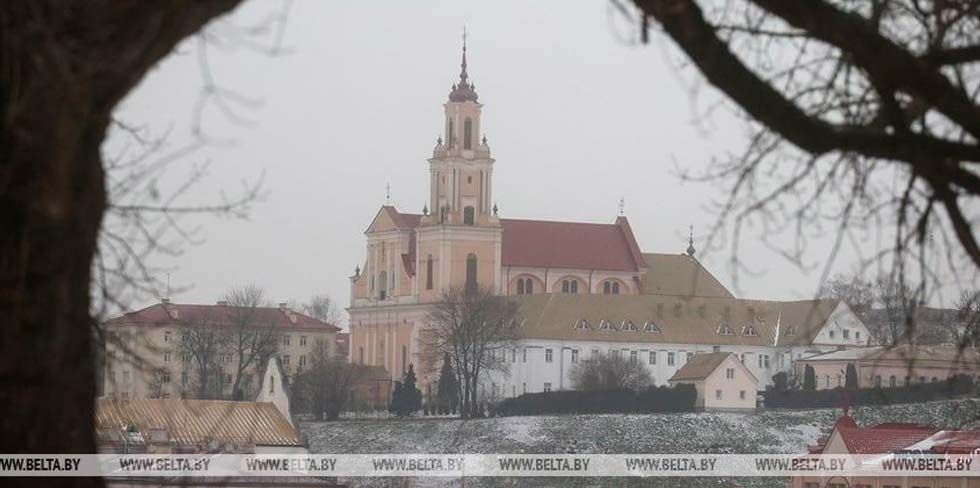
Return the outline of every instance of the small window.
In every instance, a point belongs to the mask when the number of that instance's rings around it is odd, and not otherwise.
[[[552,387],[550,382],[545,382],[543,387],[543,391],[546,392],[550,392],[552,391]]]
[[[598,360],[599,356],[599,350],[597,349],[592,349],[591,351],[591,355],[590,360],[594,361]]]
[[[875,386],[876,388],[880,388],[882,385],[882,379],[880,375],[876,375],[874,381]]]
[[[842,335],[843,339],[849,339],[850,332],[847,328],[842,331]]]
[[[607,281],[603,283],[603,294],[611,294],[616,295],[620,293],[620,286],[618,282],[614,281]]]
[[[282,342],[283,346],[289,346],[290,344],[290,336],[288,335],[284,335],[282,339]]]
[[[746,398],[746,391],[744,390],[740,390],[739,395],[740,400],[745,400]]]
[[[830,332],[829,330],[829,337],[830,339],[834,339],[835,335],[835,331],[831,330]]]
[[[712,349],[713,352],[720,352],[721,350],[721,346],[713,346]]]
[[[673,352],[668,352],[667,355],[667,365],[670,366],[674,366],[675,364],[675,353]]]
[[[167,352],[165,353],[163,358],[164,362],[170,362],[171,358],[171,353]]]
[[[517,295],[521,295],[525,294],[525,283],[523,278],[519,278],[517,281]]]
[[[895,387],[897,383],[896,380],[896,376],[892,375],[889,379],[889,387]]]
[[[164,341],[165,343],[169,343],[171,340],[171,332],[169,331],[165,331],[164,334]]]
[[[545,350],[545,362],[548,363],[552,363],[553,361],[553,350],[549,348]]]
[[[603,319],[600,323],[598,329],[598,330],[603,331],[609,331],[613,330],[611,322],[607,320]]]
[[[300,336],[300,346],[306,346],[307,344],[307,336]]]
[[[731,328],[726,322],[725,324],[723,324],[717,329],[717,333],[720,335],[734,335],[734,331]]]
[[[527,348],[523,349],[523,354],[522,361],[523,363],[527,363]]]
[[[579,351],[576,349],[572,349],[571,352],[571,362],[574,363],[578,363],[578,359]]]
[[[734,379],[735,375],[735,369],[733,368],[726,368],[726,379]]]
[[[855,338],[856,340],[860,340],[860,331],[855,331]]]
[[[719,390],[715,390],[715,398],[719,400],[723,399],[722,398],[722,390],[718,389]]]
[[[636,351],[630,351],[630,357],[629,359],[631,363],[635,363],[638,362],[638,352]]]
[[[623,323],[621,330],[626,331],[635,331],[637,330],[633,322],[628,320]]]
[[[742,330],[742,335],[745,336],[756,336],[758,335],[756,331],[752,325],[745,325]]]
[[[685,358],[685,362],[690,362],[693,357],[694,353],[692,352],[687,352]]]
[[[284,355],[282,358],[283,364],[285,367],[289,367],[290,363],[290,356],[288,355]]]
[[[474,225],[474,207],[470,206],[466,206],[464,209],[464,225]]]
[[[658,364],[657,363],[657,355],[656,351],[651,350],[650,352],[649,350],[649,364],[654,365]]]
[[[576,330],[591,330],[591,325],[584,319],[580,319],[576,324],[574,328]]]

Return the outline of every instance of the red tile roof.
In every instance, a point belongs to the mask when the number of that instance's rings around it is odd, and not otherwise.
[[[515,266],[580,269],[635,272],[646,266],[645,261],[626,217],[620,215],[613,224],[507,219],[499,220],[503,228],[502,257],[502,266]],[[422,216],[418,214],[401,213],[395,207],[386,205],[381,210],[389,214],[396,227],[403,230],[413,230],[420,225]],[[410,238],[408,255],[403,256],[405,269],[410,275],[414,274],[414,258],[415,236],[413,232]]]
[[[231,313],[235,308],[227,305],[171,304],[158,303],[136,311],[108,320],[107,325],[128,325],[161,326],[180,324],[190,324],[206,320],[211,324],[229,326],[233,323]],[[340,331],[338,327],[316,319],[304,314],[284,308],[268,307],[258,307],[257,312],[257,320],[262,324],[271,324],[275,326],[290,329],[305,329],[332,332]]]
[[[834,431],[838,433],[851,454],[882,454],[905,450],[932,437],[946,433],[939,428],[930,425],[898,423],[885,423],[865,428],[859,427],[850,416],[845,413],[835,422]],[[980,439],[980,434],[972,431],[949,431],[950,433],[965,434],[973,433],[973,436],[955,435],[949,436],[949,440],[973,439],[975,447]],[[817,445],[810,449],[812,453],[821,453],[826,448],[826,444],[833,435],[820,439]],[[923,447],[926,451],[934,444],[930,441],[928,446],[923,443]],[[957,449],[963,446],[953,444]]]
[[[387,211],[388,211],[396,227],[400,229],[413,229],[419,225],[421,220],[422,215],[418,214],[403,213],[399,212],[394,206],[387,205],[382,208]]]
[[[620,217],[615,224],[605,224],[506,219],[500,219],[503,229],[502,266],[516,266],[638,272],[644,262],[625,217]]]

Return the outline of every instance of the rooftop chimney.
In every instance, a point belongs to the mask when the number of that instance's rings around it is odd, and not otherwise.
[[[216,305],[221,306],[227,306],[228,304],[228,302],[224,300],[221,300],[216,302]]]
[[[170,299],[168,298],[161,298],[161,303],[164,305],[169,305],[170,303]]]
[[[288,303],[286,302],[281,302],[278,304],[280,309],[287,309],[288,307]]]

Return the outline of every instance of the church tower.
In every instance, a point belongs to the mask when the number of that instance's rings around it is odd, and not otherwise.
[[[429,161],[430,196],[417,232],[419,249],[417,269],[418,289],[421,301],[427,301],[449,286],[484,286],[500,292],[500,259],[501,231],[492,194],[493,159],[486,138],[482,133],[481,114],[483,105],[479,103],[474,83],[469,80],[465,34],[458,82],[453,84],[447,101],[444,105],[444,127]]]

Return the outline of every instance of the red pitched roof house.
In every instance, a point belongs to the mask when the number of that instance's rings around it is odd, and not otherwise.
[[[849,409],[845,406],[843,413],[835,422],[829,434],[818,439],[817,443],[808,449],[811,454],[852,454],[859,455],[890,454],[904,452],[915,452],[937,454],[970,454],[980,450],[980,430],[969,430],[947,429],[931,425],[911,423],[883,423],[868,427],[861,427],[849,414]],[[936,478],[942,479],[944,484],[934,485],[934,479],[920,477],[904,479],[900,477],[885,478],[851,477],[846,480],[849,486],[967,486],[966,480],[952,477]],[[794,477],[791,484],[795,488],[809,488],[815,486],[824,487],[829,480],[818,477]]]

